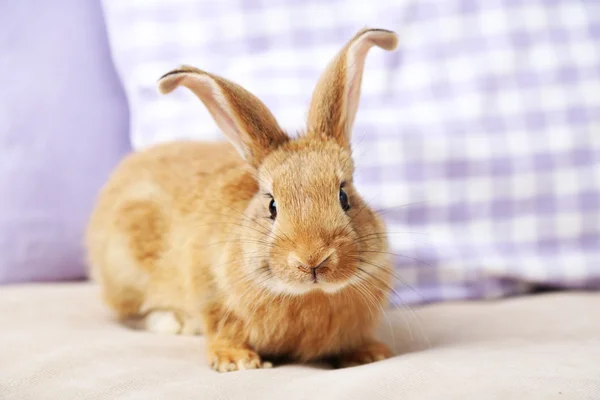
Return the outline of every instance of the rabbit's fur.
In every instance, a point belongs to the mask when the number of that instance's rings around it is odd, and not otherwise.
[[[105,301],[121,319],[145,318],[148,329],[174,333],[205,334],[210,365],[220,372],[269,366],[268,359],[283,357],[301,361],[330,358],[343,365],[367,363],[392,356],[389,349],[374,338],[374,331],[389,295],[392,276],[384,225],[355,190],[352,182],[353,168],[350,145],[351,128],[358,105],[365,54],[374,45],[392,51],[397,42],[394,32],[366,28],[353,37],[331,62],[317,84],[309,109],[307,131],[296,138],[287,137],[265,106],[258,99],[239,86],[220,77],[186,66],[166,74],[159,82],[160,91],[167,94],[181,84],[194,92],[206,106],[230,143],[205,143],[185,141],[159,145],[130,155],[118,167],[102,191],[90,221],[86,237],[91,273],[100,284]],[[350,209],[345,210],[342,191],[348,196]]]

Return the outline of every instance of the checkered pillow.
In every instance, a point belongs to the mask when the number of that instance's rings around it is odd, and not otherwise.
[[[539,284],[570,288],[600,288],[600,45],[600,3],[591,1],[441,0],[406,1],[230,0],[208,3],[195,0],[103,0],[114,57],[126,87],[132,110],[132,142],[139,149],[156,142],[179,138],[222,139],[212,119],[190,92],[181,89],[168,96],[157,96],[154,82],[165,72],[185,62],[240,83],[264,101],[274,113],[283,127],[292,132],[303,126],[311,92],[326,63],[355,32],[365,25],[395,30],[401,38],[397,53],[374,50],[367,57],[361,102],[354,129],[354,144],[358,169],[356,179],[360,192],[381,212],[388,223],[396,268],[403,281],[397,283],[396,302],[411,303],[457,299],[490,298],[524,292]]]

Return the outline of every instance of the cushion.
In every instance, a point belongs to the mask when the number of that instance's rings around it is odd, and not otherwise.
[[[390,311],[381,327],[381,335],[399,354],[391,359],[364,366],[335,370],[320,366],[286,365],[264,370],[243,371],[219,374],[206,365],[203,337],[158,335],[143,331],[134,331],[114,323],[98,299],[97,287],[86,284],[18,285],[1,291],[0,304],[0,396],[3,400],[102,399],[140,400],[145,399],[282,399],[400,399],[490,399],[595,399],[600,391],[600,320],[594,317],[600,307],[600,293],[556,293],[494,301],[444,303],[418,307],[412,313],[399,309]]]
[[[396,303],[489,298],[527,292],[537,286],[576,288],[600,288],[600,46],[600,7],[598,2],[570,0],[535,2],[496,0],[340,1],[226,0],[210,3],[185,0],[138,2],[104,0],[111,46],[132,107],[132,142],[139,150],[154,143],[181,138],[218,139],[222,137],[201,103],[184,88],[162,98],[154,90],[157,77],[184,62],[235,80],[263,99],[290,133],[302,127],[312,89],[327,62],[362,25],[396,30],[400,37],[399,51],[391,54],[374,48],[367,58],[362,96],[354,131],[354,147],[358,168],[355,179],[366,200],[381,212],[388,225],[395,267],[403,280],[396,283]]]
[[[129,149],[127,101],[111,60],[99,1],[64,0],[49,2],[25,0],[16,2],[1,2],[0,7],[0,80],[2,88],[0,92],[0,255],[0,283],[80,279],[86,275],[82,249],[82,233],[97,191],[121,156]]]

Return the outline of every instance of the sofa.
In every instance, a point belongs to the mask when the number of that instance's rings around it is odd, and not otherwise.
[[[88,283],[62,284],[27,284],[3,288],[0,295],[0,396],[2,400],[87,399],[351,399],[441,399],[445,400],[482,399],[497,400],[514,399],[598,399],[600,394],[600,320],[597,316],[600,305],[600,294],[587,292],[545,293],[496,301],[452,302],[406,309],[389,310],[380,330],[381,337],[394,349],[396,357],[364,366],[334,370],[324,365],[277,365],[271,369],[221,373],[211,370],[205,361],[203,337],[163,335],[134,330],[117,324],[98,299],[98,288]]]

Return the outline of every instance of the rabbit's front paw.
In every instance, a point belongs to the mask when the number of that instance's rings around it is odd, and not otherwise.
[[[270,368],[273,365],[269,362],[264,362],[258,354],[246,346],[233,344],[227,341],[215,342],[209,346],[209,362],[212,368],[219,372],[226,372],[250,369]]]
[[[342,368],[361,365],[383,360],[392,357],[392,353],[388,346],[382,343],[375,341],[369,342],[353,351],[341,355],[337,361],[338,367]]]

